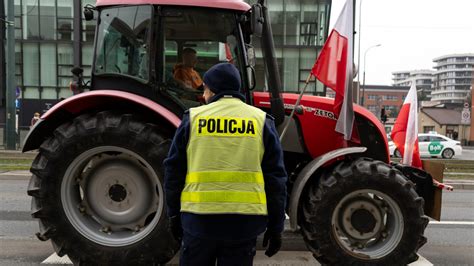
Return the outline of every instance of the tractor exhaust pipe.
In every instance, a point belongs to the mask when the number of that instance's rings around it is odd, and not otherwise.
[[[279,70],[277,61],[275,53],[274,43],[271,25],[267,7],[264,4],[265,0],[259,0],[258,4],[259,3],[262,7],[264,21],[263,26],[262,32],[261,45],[263,53],[263,57],[265,64],[266,74],[268,78],[268,89],[270,93],[271,114],[275,119],[275,124],[277,127],[283,123],[285,117],[285,113],[283,101],[280,94],[282,88]]]

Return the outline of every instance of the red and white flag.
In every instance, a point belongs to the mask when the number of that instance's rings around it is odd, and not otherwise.
[[[344,140],[350,140],[352,135],[354,120],[352,88],[353,68],[353,0],[347,0],[337,21],[334,28],[323,47],[320,54],[315,63],[312,69],[312,74],[325,85],[336,92],[334,107],[335,113],[339,115],[336,125],[336,131],[344,135]]]
[[[407,96],[395,122],[395,124],[392,130],[391,137],[395,145],[402,155],[402,164],[408,165],[422,169],[422,165],[419,152],[418,137],[418,118],[417,95],[417,91],[415,83],[413,82]]]

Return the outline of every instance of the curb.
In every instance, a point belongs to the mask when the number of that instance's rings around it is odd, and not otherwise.
[[[474,190],[474,183],[444,183],[447,185],[451,186],[455,189],[462,190]]]

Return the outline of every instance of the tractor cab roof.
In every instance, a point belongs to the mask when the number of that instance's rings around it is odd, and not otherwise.
[[[242,11],[246,11],[250,9],[250,6],[242,0],[97,0],[96,6],[126,5],[140,5],[144,4],[161,5],[173,5],[184,6],[205,7],[216,8],[237,10]]]

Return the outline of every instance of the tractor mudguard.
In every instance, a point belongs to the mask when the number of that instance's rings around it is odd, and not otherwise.
[[[427,171],[413,167],[392,162],[391,164],[397,169],[403,173],[403,175],[415,184],[415,190],[419,196],[423,197],[424,201],[424,213],[428,216],[439,221],[441,212],[441,196],[442,190],[436,188],[433,183],[433,178],[432,174]]]
[[[291,230],[296,231],[298,223],[297,219],[298,213],[298,207],[301,195],[306,184],[310,178],[320,167],[324,165],[328,162],[338,157],[350,154],[361,153],[365,152],[367,148],[363,147],[352,147],[348,148],[343,148],[334,150],[320,156],[314,159],[309,163],[305,166],[299,174],[293,186],[290,198],[289,209],[290,224]]]
[[[138,95],[122,91],[114,90],[97,90],[95,91],[85,92],[68,98],[58,103],[46,112],[30,131],[27,136],[23,144],[22,152],[33,150],[38,148],[45,139],[52,134],[57,127],[67,121],[69,121],[75,117],[88,111],[97,110],[103,110],[105,106],[112,107],[125,104],[131,110],[144,110],[154,117],[165,120],[171,127],[177,128],[181,121],[179,117],[161,105],[151,100]]]

